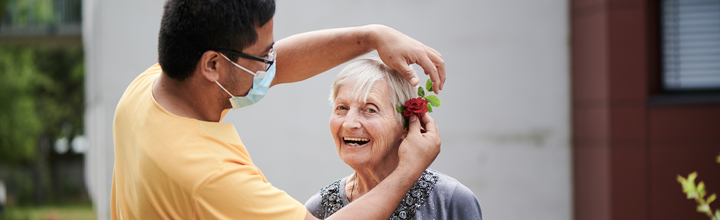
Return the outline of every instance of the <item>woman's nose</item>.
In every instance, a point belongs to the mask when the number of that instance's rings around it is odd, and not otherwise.
[[[346,114],[345,119],[342,126],[346,129],[356,129],[361,127],[359,121],[359,114],[355,111],[349,111],[347,115]]]

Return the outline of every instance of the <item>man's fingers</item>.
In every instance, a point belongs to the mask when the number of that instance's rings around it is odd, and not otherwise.
[[[445,66],[444,63],[441,63],[437,65],[438,69],[438,74],[441,82],[437,83],[440,91],[441,90],[444,88],[444,85],[446,78]],[[435,88],[434,89],[435,91]],[[437,95],[437,92],[436,93]]]
[[[410,121],[409,124],[408,136],[417,135],[418,135],[421,133],[420,128],[421,126],[420,121],[417,116],[413,114],[409,118]]]
[[[422,124],[423,124],[426,131],[425,133],[428,134],[432,134],[436,136],[438,135],[438,128],[434,121],[434,119],[427,113],[423,115],[423,116],[421,119]]]
[[[438,92],[438,88],[441,88],[436,84],[440,84],[442,83],[438,75],[438,70],[434,63],[430,60],[430,58],[426,56],[423,56],[419,59],[417,64],[421,66],[423,69],[426,75],[429,75],[430,79],[434,82],[433,91],[434,89],[437,95]]]
[[[419,82],[419,79],[415,71],[403,60],[399,60],[395,62],[397,68],[396,70],[402,74],[406,81],[407,81],[413,86],[417,86]]]
[[[441,142],[440,138],[438,128],[433,119],[427,113],[425,114],[424,114],[420,121],[424,124],[426,131],[423,135],[423,136],[427,142],[428,141],[430,144],[435,146],[436,153],[435,157],[440,151]]]
[[[405,59],[398,57],[392,58],[394,57],[390,56],[389,62],[385,62],[385,60],[383,60],[383,62],[400,73],[403,77],[407,81],[413,86],[417,86],[420,81],[420,80],[414,70],[410,67],[410,63]]]
[[[438,93],[437,91],[442,90],[444,86],[444,83],[446,79],[445,64],[440,53],[429,47],[427,48],[433,52],[428,53],[430,59],[433,63],[437,69],[439,80],[440,81],[434,81],[434,83],[433,90],[436,91],[436,94]]]
[[[439,57],[442,58],[442,54],[440,53],[436,50],[431,47],[426,46],[426,48],[428,48],[430,50]]]

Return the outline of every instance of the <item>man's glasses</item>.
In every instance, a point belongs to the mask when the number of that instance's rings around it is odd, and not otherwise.
[[[211,49],[217,51],[225,52],[232,55],[244,58],[262,62],[265,63],[265,71],[269,70],[269,69],[275,61],[276,57],[276,53],[272,47],[267,54],[267,58],[263,58],[243,53],[235,50],[229,49]]]

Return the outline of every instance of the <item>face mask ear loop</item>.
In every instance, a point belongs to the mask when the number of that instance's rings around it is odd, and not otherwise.
[[[227,93],[232,97],[235,97],[233,95],[220,84],[219,83],[218,81],[215,81],[217,85],[218,85]]]
[[[253,75],[254,76],[256,76],[256,73],[254,73],[243,67],[236,63],[232,61],[224,55],[225,54],[220,53],[223,58],[224,56],[224,58],[235,66]]]

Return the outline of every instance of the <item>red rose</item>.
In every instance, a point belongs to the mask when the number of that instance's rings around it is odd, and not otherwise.
[[[410,112],[410,109],[405,109],[402,114],[404,117],[408,117],[413,114],[411,110]]]
[[[414,98],[409,100],[405,103],[406,109],[407,110],[403,111],[403,116],[408,117],[413,114],[415,114],[419,116],[427,112],[428,111],[427,107],[428,101],[421,98]]]

